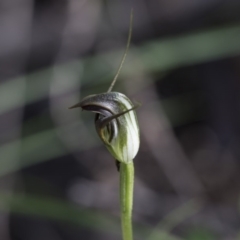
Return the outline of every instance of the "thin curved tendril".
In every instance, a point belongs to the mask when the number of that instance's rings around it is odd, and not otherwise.
[[[120,65],[116,74],[107,92],[111,92],[116,82],[121,70],[127,54],[130,44],[132,32],[132,28],[133,16],[133,9],[131,9],[130,22],[128,37],[127,44],[124,54],[121,61]]]

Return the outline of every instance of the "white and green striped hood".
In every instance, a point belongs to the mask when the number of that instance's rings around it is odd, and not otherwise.
[[[80,107],[85,110],[90,111],[97,113],[95,120],[95,125],[99,136],[115,159],[121,162],[128,163],[132,161],[135,157],[138,151],[140,143],[138,122],[135,111],[136,106],[133,105],[129,98],[127,98],[124,94],[116,92],[109,92],[95,95],[91,95],[83,99],[80,103],[73,106],[72,108],[76,107]]]

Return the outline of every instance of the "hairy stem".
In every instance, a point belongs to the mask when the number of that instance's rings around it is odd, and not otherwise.
[[[121,212],[121,218],[122,228],[123,240],[133,240],[132,227],[132,214],[133,198],[134,178],[134,167],[133,162],[127,164],[125,163],[121,163],[120,166],[120,192]]]

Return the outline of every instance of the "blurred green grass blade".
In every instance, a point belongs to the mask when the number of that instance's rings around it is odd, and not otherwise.
[[[0,149],[0,176],[11,173],[20,169],[42,161],[51,159],[66,154],[65,150],[58,140],[55,130],[49,130],[27,137],[22,140],[16,140],[12,142],[2,145]]]
[[[101,213],[94,210],[87,209],[83,209],[74,205],[61,200],[32,195],[14,194],[10,194],[2,192],[0,194],[0,211],[9,211],[13,213],[21,214],[31,216],[36,216],[57,221],[62,221],[91,230],[97,230],[102,232],[116,235],[120,235],[120,223],[117,219],[106,214]],[[134,227],[136,235],[139,239],[145,239],[147,235],[151,230],[149,227],[137,225],[135,223]],[[154,240],[158,240],[163,238],[165,240],[179,240],[181,239],[164,231],[160,231],[156,233]]]
[[[235,26],[227,27],[200,32],[174,38],[157,41],[150,42],[141,47],[140,52],[140,56],[144,64],[145,70],[149,72],[154,71],[164,71],[179,67],[196,64],[227,57],[231,57],[236,56],[240,54],[240,25]]]
[[[24,97],[26,84],[25,81],[25,77],[20,77],[10,80],[9,80],[0,84],[0,114],[6,112],[10,110],[24,106],[25,100],[25,95]]]
[[[236,56],[240,54],[240,25],[234,25],[230,26],[207,30],[170,38],[150,41],[136,48],[135,49],[132,45],[129,50],[128,57],[121,73],[125,77],[129,77],[140,72],[149,72],[147,73],[166,71],[176,68],[223,58]],[[103,55],[99,55],[92,58],[86,58],[84,61],[84,66],[85,72],[83,82],[91,82],[92,85],[111,79],[115,73],[113,69],[110,77],[109,72],[109,66],[111,61],[115,61],[121,59],[122,52],[116,52],[110,53]],[[129,60],[131,55],[133,56],[129,62]],[[104,77],[98,77],[100,76],[106,76]]]
[[[240,25],[234,25],[200,32],[188,34],[184,36],[176,37],[148,42],[137,48],[130,47],[129,54],[134,56],[130,63],[127,59],[127,64],[124,65],[121,75],[128,77],[142,71],[150,72],[157,71],[159,72],[185,66],[228,57],[236,56],[240,54]],[[118,51],[86,58],[82,60],[75,61],[57,66],[54,66],[55,70],[65,71],[69,73],[72,71],[77,72],[82,68],[84,72],[80,79],[85,83],[90,83],[94,86],[109,80],[114,76],[115,72],[110,66],[111,61],[118,61],[121,57],[122,51]],[[53,66],[40,71],[27,75],[27,87],[26,104],[31,103],[40,99],[47,97],[49,93],[48,84],[52,77]],[[7,93],[12,92],[13,88],[17,89],[18,82],[23,80],[23,78],[14,78],[0,85],[0,94],[1,100],[0,114],[11,109],[19,106],[19,103],[12,94],[6,99],[3,98],[3,93]],[[68,80],[66,73],[66,81]]]
[[[202,228],[197,228],[199,229],[191,229],[186,237],[186,240],[215,240],[219,239],[219,236],[213,235],[215,234],[210,231],[206,229]],[[238,237],[234,238],[234,237],[232,238],[236,240],[239,239]]]
[[[15,195],[0,193],[0,207],[1,211],[5,211],[10,210],[10,212],[32,216],[36,216],[58,221],[63,221],[81,226],[85,228],[104,231],[115,234],[119,232],[120,234],[120,228],[118,223],[113,217],[107,216],[105,214],[95,211],[87,209],[81,209],[81,208],[63,201],[52,198],[46,198],[39,196],[29,195],[13,194]]]
[[[154,240],[158,234],[159,229],[160,230],[164,230],[167,232],[171,232],[175,227],[183,222],[183,221],[199,212],[203,207],[203,202],[199,202],[201,201],[194,199],[192,199],[190,200],[184,204],[173,210],[162,219],[153,230],[147,240]]]
[[[60,140],[57,129],[51,129],[26,137],[20,140],[16,140],[12,142],[4,144],[0,148],[0,176],[2,176],[32,165],[35,164],[69,154],[68,151]],[[102,143],[99,141],[95,141],[92,139],[85,137],[83,144],[79,144],[75,150],[78,151],[84,150]],[[69,128],[73,125],[73,126],[76,124],[72,124]]]

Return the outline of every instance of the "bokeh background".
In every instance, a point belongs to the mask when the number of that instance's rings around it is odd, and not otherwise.
[[[0,5],[0,214],[0,240],[73,240],[78,239],[121,240],[118,191],[119,177],[114,161],[95,132],[93,114],[76,109],[67,109],[87,95],[106,91],[118,68],[126,43],[128,33],[130,9],[134,7],[134,17],[132,41],[125,64],[114,90],[124,93],[134,101],[142,102],[142,106],[137,111],[141,132],[141,148],[135,160],[136,174],[134,208],[134,225],[135,239],[144,240],[225,240],[240,239],[240,75],[240,0],[180,0],[121,0],[102,1],[98,0],[1,0]]]

